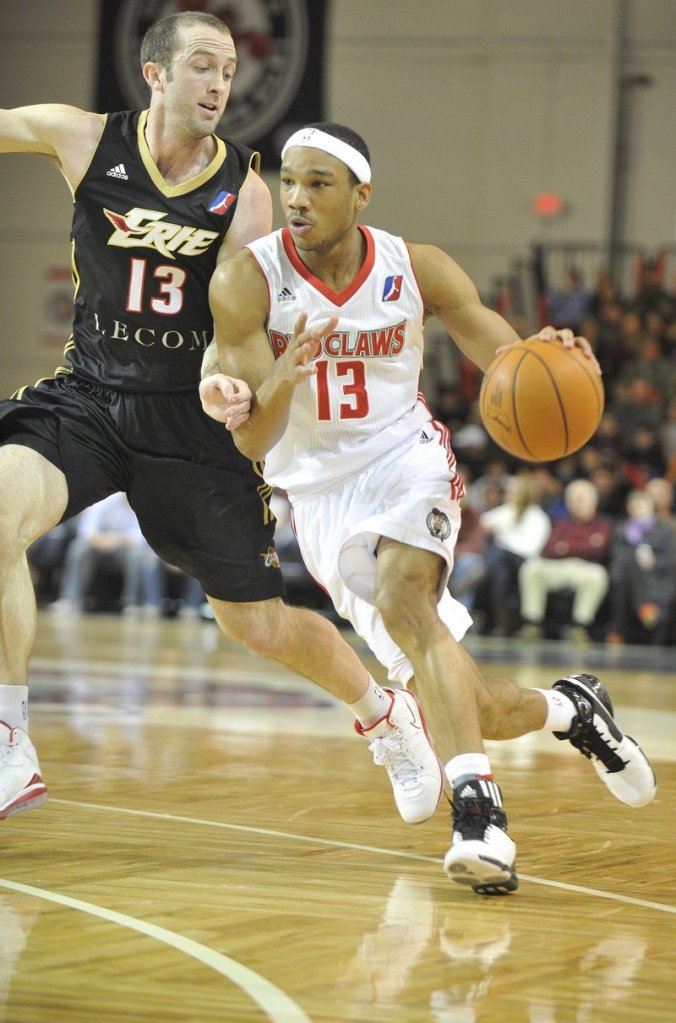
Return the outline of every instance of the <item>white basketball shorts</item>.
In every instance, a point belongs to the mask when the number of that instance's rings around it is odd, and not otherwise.
[[[435,441],[420,443],[417,435],[413,439],[332,489],[312,497],[291,498],[294,524],[302,556],[309,571],[329,594],[338,613],[349,622],[387,670],[389,679],[405,685],[414,675],[412,663],[390,637],[375,606],[376,548],[380,538],[385,537],[437,553],[447,565],[440,581],[438,610],[440,617],[456,640],[461,640],[472,623],[469,612],[452,597],[447,588],[460,521],[460,506],[453,497],[451,484],[454,478],[445,449]]]

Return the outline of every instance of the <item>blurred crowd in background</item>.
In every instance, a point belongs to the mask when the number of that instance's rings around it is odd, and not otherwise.
[[[470,361],[459,355],[453,381],[441,383],[427,398],[436,417],[447,424],[467,491],[450,590],[473,613],[475,634],[589,642],[676,645],[676,295],[665,283],[664,264],[647,262],[641,267],[631,294],[623,294],[610,276],[602,271],[590,286],[576,267],[568,267],[564,286],[543,295],[542,320],[587,336],[602,367],[606,399],[605,411],[596,434],[582,450],[560,461],[539,465],[514,460],[492,442],[482,424],[478,402],[481,374]],[[145,542],[124,496],[115,495],[70,521],[55,528],[28,551],[39,604],[60,615],[102,611],[149,617],[212,617],[200,584],[160,561]],[[277,544],[291,602],[311,606],[334,618],[328,599],[305,570],[294,538],[285,495],[276,494]],[[512,319],[522,337],[528,332]]]
[[[676,295],[665,283],[665,263],[647,261],[640,266],[631,294],[623,294],[610,276],[602,271],[590,286],[573,265],[567,271],[564,287],[544,294],[541,322],[569,328],[589,339],[602,369],[606,400],[603,418],[592,440],[577,453],[553,463],[538,465],[517,461],[496,447],[483,427],[478,404],[481,375],[469,361],[461,358],[455,382],[438,389],[433,411],[452,430],[452,444],[468,490],[450,590],[472,610],[477,633],[528,638],[569,638],[583,642],[675,644],[676,632]]]

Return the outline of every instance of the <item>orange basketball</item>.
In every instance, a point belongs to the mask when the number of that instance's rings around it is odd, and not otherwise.
[[[594,365],[578,347],[566,349],[560,341],[550,342],[535,340],[515,344],[496,357],[485,373],[480,392],[480,408],[485,427],[493,440],[511,455],[531,462],[545,462],[559,459],[581,448],[591,438],[599,423],[604,409],[604,392],[602,383]]]

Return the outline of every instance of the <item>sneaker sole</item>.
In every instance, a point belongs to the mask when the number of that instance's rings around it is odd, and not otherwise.
[[[448,877],[456,883],[471,887],[477,894],[500,895],[508,894],[518,889],[518,880],[515,869],[504,863],[487,857],[471,858],[449,862],[450,854],[444,859],[444,870]]]
[[[36,786],[35,785],[25,790],[11,802],[0,809],[0,820],[3,820],[13,815],[42,806],[48,799],[48,792],[44,785]]]

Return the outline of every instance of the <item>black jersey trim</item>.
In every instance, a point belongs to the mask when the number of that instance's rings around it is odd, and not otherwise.
[[[169,198],[185,195],[195,190],[212,178],[222,165],[226,158],[227,150],[225,143],[216,135],[212,136],[216,144],[216,154],[210,163],[201,173],[187,181],[171,186],[165,180],[154,161],[147,143],[144,132],[148,114],[148,110],[143,110],[139,116],[137,128],[137,141],[139,152],[146,170],[154,184],[162,194]]]

